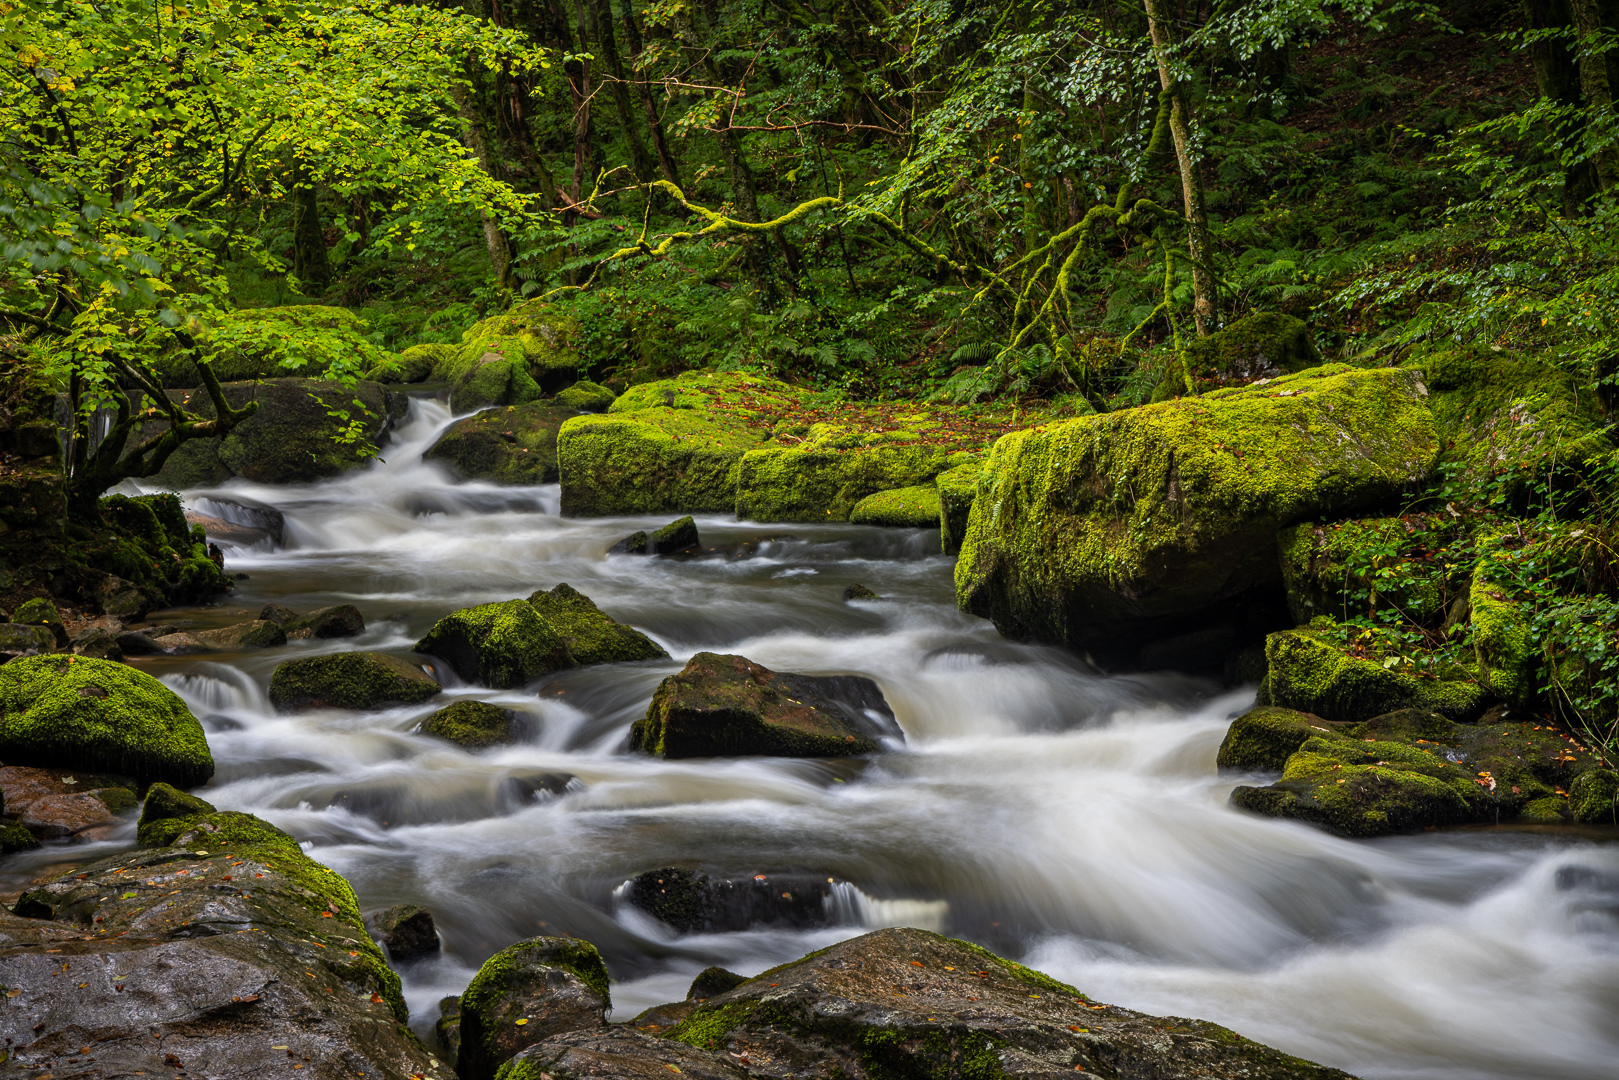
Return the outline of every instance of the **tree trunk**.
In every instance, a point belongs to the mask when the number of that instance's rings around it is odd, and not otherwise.
[[[301,169],[294,174],[294,186],[290,195],[294,219],[294,271],[306,295],[323,294],[331,285],[331,273],[324,233],[320,219],[316,187],[306,181]]]
[[[1194,317],[1199,337],[1206,336],[1216,327],[1215,286],[1209,263],[1207,220],[1199,172],[1191,154],[1191,117],[1184,89],[1171,73],[1170,62],[1176,40],[1166,0],[1146,0],[1149,30],[1163,87],[1171,93],[1170,129],[1181,179],[1184,209],[1188,227],[1188,249],[1192,264],[1194,295]]]
[[[1613,109],[1612,89],[1609,81],[1608,58],[1605,53],[1592,51],[1605,28],[1598,0],[1570,0],[1574,24],[1580,35],[1578,54],[1579,83],[1587,111],[1598,116],[1611,116]],[[1600,188],[1606,191],[1619,177],[1619,149],[1610,144],[1596,152],[1593,157]]]
[[[637,72],[635,80],[664,178],[677,187],[681,187],[678,165],[668,146],[664,127],[647,79],[644,73]],[[621,12],[627,39],[633,55],[639,55],[643,50],[643,43],[632,5],[632,0],[621,0]]]
[[[1552,39],[1537,42],[1529,48],[1540,95],[1544,100],[1576,108],[1580,103],[1579,76],[1574,52],[1563,41]],[[1582,213],[1587,202],[1599,189],[1599,179],[1594,164],[1587,159],[1566,166],[1564,173],[1563,212],[1571,217]],[[1567,0],[1523,0],[1522,7],[1526,29],[1539,30],[1571,27],[1574,21]],[[1582,140],[1584,125],[1576,119],[1558,124],[1550,133],[1552,145],[1559,154],[1567,155],[1576,152]]]
[[[485,173],[497,180],[505,179],[505,170],[492,148],[486,123],[472,92],[466,86],[451,82],[451,92],[463,124],[463,138],[478,160]],[[507,292],[511,289],[510,270],[514,255],[510,239],[490,213],[484,212],[480,216],[497,288]]]
[[[655,168],[636,124],[626,72],[618,50],[611,10],[611,0],[590,0],[593,32],[598,45],[599,59],[603,63],[609,78],[609,87],[631,155],[631,169],[639,183],[645,184],[654,179]]]

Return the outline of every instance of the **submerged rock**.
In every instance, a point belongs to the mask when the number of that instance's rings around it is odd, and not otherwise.
[[[251,621],[210,631],[193,632],[192,636],[208,648],[222,650],[267,648],[285,644],[288,636],[285,630],[275,623],[262,620]]]
[[[880,752],[883,738],[902,738],[892,712],[873,680],[858,676],[813,676],[774,672],[740,656],[699,652],[679,674],[665,678],[656,691],[646,716],[632,725],[630,748],[670,758],[752,755],[819,757],[838,757]]]
[[[73,635],[72,650],[76,655],[112,661],[122,661],[123,653],[114,633],[102,626],[90,626]]]
[[[565,583],[560,583],[548,592],[541,590],[530,595],[528,602],[561,636],[575,662],[582,666],[611,662],[624,662],[668,658],[667,652],[642,633],[607,616],[586,596]]]
[[[590,1077],[594,1080],[649,1080],[673,1071],[707,1080],[741,1080],[748,1075],[786,1075],[814,1080],[890,1080],[894,1077],[993,1077],[1022,1080],[1068,1076],[1223,1078],[1249,1080],[1350,1080],[1348,1074],[1286,1055],[1206,1021],[1152,1016],[1092,1001],[1074,988],[964,942],[913,929],[889,929],[851,939],[776,968],[685,1009],[685,1019],[656,1035],[621,1027],[584,1029],[554,1036],[516,1054],[501,1080],[539,1080],[550,1077]]]
[[[616,542],[608,548],[607,554],[647,555],[649,534],[643,530],[639,530]]]
[[[643,873],[629,882],[629,903],[683,933],[741,931],[759,925],[785,925],[808,928],[825,926],[830,922],[825,905],[832,881],[824,875],[793,873],[714,878],[703,872],[669,868]]]
[[[638,531],[617,542],[608,549],[608,554],[654,555],[696,554],[700,549],[701,539],[693,517],[687,516],[670,523],[651,533]]]
[[[441,619],[415,647],[416,651],[441,658],[463,679],[493,688],[507,688],[522,685],[550,672],[576,666],[560,633],[526,601],[515,600],[459,610]]]
[[[20,826],[39,839],[103,839],[118,821],[118,815],[136,806],[136,782],[129,777],[100,775],[72,770],[0,766],[0,787],[4,792],[4,810]]]
[[[57,654],[16,659],[0,668],[0,761],[45,768],[79,769],[130,776],[143,786],[160,780],[183,788],[202,785],[213,775],[214,767],[202,726],[173,691],[148,674],[111,661]]]
[[[602,1028],[611,1004],[607,971],[594,945],[572,938],[539,937],[516,943],[487,960],[460,998],[458,1073],[461,1080],[493,1080],[503,1064],[524,1049],[559,1033]]]
[[[873,590],[861,583],[852,583],[843,590],[842,595],[843,601],[871,601],[880,600],[881,596]]]
[[[957,599],[963,610],[992,618],[1003,634],[1091,650],[1125,667],[1140,662],[1140,648],[1152,640],[1230,625],[1234,647],[1281,622],[1281,589],[1274,537],[1280,527],[1321,515],[1346,516],[1395,499],[1429,476],[1438,448],[1422,382],[1415,372],[1329,365],[1248,387],[1050,424],[1001,437],[984,467],[956,570]]]
[[[279,711],[288,712],[317,708],[381,709],[393,706],[417,704],[434,696],[442,690],[439,683],[412,663],[384,653],[364,651],[301,658],[283,662],[273,672],[268,691],[269,700]]]
[[[538,402],[529,403],[486,410],[453,423],[423,455],[423,460],[444,462],[462,480],[481,480],[510,485],[538,485],[558,481],[557,437],[562,424],[580,411],[574,408]]]
[[[454,1072],[428,1055],[410,1031],[398,980],[363,927],[353,892],[343,878],[305,856],[294,838],[249,815],[225,812],[164,819],[146,832],[155,847],[101,859],[22,895],[15,916],[0,914],[0,980],[13,996],[0,1020],[9,1055],[8,1068],[56,1066],[56,1074],[109,1078],[135,1075],[260,1076],[272,1067],[295,1076],[451,1080]]]
[[[849,517],[850,523],[909,528],[939,527],[941,512],[940,494],[937,486],[930,484],[882,491],[862,499],[851,511]]]
[[[404,904],[390,907],[373,915],[372,922],[377,936],[391,960],[397,963],[436,953],[440,950],[440,944],[431,912],[416,905]]]
[[[484,702],[469,700],[461,700],[430,715],[422,724],[422,732],[452,742],[466,749],[474,750],[518,742],[526,735],[526,725],[517,713]]]

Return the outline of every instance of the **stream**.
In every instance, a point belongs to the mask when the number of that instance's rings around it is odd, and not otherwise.
[[[419,457],[451,419],[443,404],[419,397],[380,462],[316,486],[275,488],[235,482],[217,494],[263,501],[287,515],[284,549],[229,553],[227,569],[249,575],[220,605],[153,614],[210,628],[248,620],[269,600],[298,610],[353,602],[369,625],[360,639],[297,642],[275,650],[137,661],[177,691],[204,722],[219,770],[204,798],[272,820],[351,881],[365,911],[408,900],[433,911],[444,952],[400,969],[415,1027],[429,1038],[440,997],[461,992],[485,957],[523,937],[563,932],[595,942],[611,970],[615,1021],[683,996],[694,973],[714,963],[748,975],[875,927],[910,925],[974,940],[1109,1001],[1152,1013],[1208,1018],[1281,1049],[1371,1078],[1613,1078],[1619,1057],[1619,832],[1562,827],[1454,829],[1364,843],[1233,810],[1213,760],[1230,719],[1251,705],[1254,693],[1169,674],[1100,676],[1067,651],[1003,641],[988,623],[959,613],[937,532],[838,525],[760,526],[700,517],[706,555],[682,560],[603,555],[613,541],[668,518],[561,519],[558,490],[455,482]],[[446,695],[428,705],[370,713],[329,711],[277,716],[264,695],[274,665],[292,657],[359,648],[405,652],[440,616],[460,607],[517,597],[566,581],[661,644],[674,660],[571,670],[509,692],[446,683]],[[778,671],[864,674],[878,682],[905,732],[905,745],[869,761],[759,759],[664,761],[624,753],[625,736],[659,682],[699,650],[739,653]],[[679,936],[623,901],[627,879],[669,865],[740,877],[794,873],[830,878],[825,924]],[[528,742],[475,754],[413,732],[424,716],[461,695],[491,701],[529,716]],[[65,853],[61,848],[16,857],[10,875],[33,873]],[[73,850],[91,856],[133,845],[133,826],[122,839]],[[840,594],[856,581],[884,599],[846,604]]]

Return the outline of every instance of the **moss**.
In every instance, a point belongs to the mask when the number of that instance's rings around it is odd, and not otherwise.
[[[556,405],[570,409],[587,412],[598,412],[607,411],[616,399],[616,395],[608,388],[587,380],[581,380],[557,393],[553,399]]]
[[[1000,1061],[1000,1048],[1009,1044],[981,1032],[969,1032],[929,1030],[925,1031],[872,1027],[860,1031],[855,1046],[864,1070],[872,1080],[1003,1080],[1007,1075]]]
[[[557,442],[559,429],[576,411],[547,403],[534,402],[486,410],[452,424],[423,455],[424,460],[445,462],[461,479],[479,479],[501,484],[532,485],[555,482],[558,478]]]
[[[1491,578],[1489,560],[1485,558],[1475,570],[1470,593],[1470,620],[1474,647],[1481,678],[1493,692],[1507,702],[1526,709],[1535,703],[1541,681],[1540,649],[1531,637],[1526,614]]]
[[[747,419],[730,414],[661,407],[627,413],[616,408],[612,412],[569,419],[558,432],[558,453],[563,513],[574,517],[672,512],[729,512],[735,507],[738,467],[743,455],[761,443],[764,435],[748,426]]]
[[[537,300],[518,304],[505,313],[477,323],[464,333],[461,345],[452,352],[441,357],[433,374],[436,380],[451,383],[451,402],[456,411],[468,411],[492,405],[523,404],[565,387],[578,380],[580,360],[575,345],[579,333],[576,322],[556,308]]]
[[[1309,713],[1269,706],[1257,706],[1234,720],[1218,750],[1217,764],[1222,770],[1255,771],[1264,770],[1281,771],[1292,754],[1310,738],[1318,736],[1339,737],[1335,729],[1320,717]]]
[[[574,661],[581,666],[613,662],[626,662],[668,658],[667,652],[640,632],[615,621],[600,611],[590,599],[563,582],[549,591],[536,591],[527,600],[562,639]]]
[[[941,506],[939,490],[934,484],[882,491],[862,499],[850,513],[849,519],[852,523],[907,528],[930,528],[940,526]]]
[[[166,783],[155,783],[147,790],[143,810],[139,821],[137,835],[142,844],[164,843],[167,839],[153,839],[160,836],[167,838],[175,835],[159,823],[182,819],[193,819],[216,813],[216,808],[204,800],[181,791]]]
[[[502,1047],[499,1034],[521,1015],[514,1010],[522,999],[513,1000],[513,993],[533,981],[536,968],[560,969],[574,976],[600,999],[603,1016],[611,1007],[608,973],[598,951],[588,942],[573,938],[539,937],[516,943],[491,957],[484,963],[461,996],[459,1004],[461,1041],[457,1064],[458,1074],[471,1080],[495,1075],[499,1065],[513,1053],[510,1045]]]
[[[983,461],[973,460],[956,465],[935,477],[935,485],[939,494],[941,538],[943,550],[947,555],[959,552],[966,531],[970,513],[983,469]]]
[[[117,773],[134,777],[143,786],[160,780],[186,789],[206,783],[215,770],[202,727],[179,697],[152,676],[115,662],[59,654],[16,659],[0,668],[0,758],[11,764]]]
[[[609,410],[614,413],[630,413],[658,407],[748,415],[760,410],[790,408],[803,400],[801,392],[785,383],[767,377],[737,372],[691,371],[672,379],[662,380],[632,386],[616,399]]]
[[[19,624],[43,627],[50,632],[57,645],[67,645],[69,638],[58,610],[53,602],[47,598],[34,598],[25,602],[14,610],[10,621]]]
[[[720,1049],[731,1032],[751,1018],[758,1002],[746,1001],[711,1007],[702,1005],[665,1033],[667,1037],[701,1049]]]
[[[110,786],[95,789],[89,792],[102,802],[109,812],[116,814],[135,807],[138,803],[137,795],[127,787],[119,786]]]
[[[1405,708],[1431,709],[1455,720],[1476,717],[1488,700],[1488,692],[1459,671],[1454,679],[1423,678],[1401,668],[1350,655],[1315,631],[1302,629],[1271,634],[1266,641],[1267,673],[1259,694],[1259,703],[1312,713],[1330,721],[1353,723]]]
[[[1278,529],[1307,518],[1353,514],[1393,500],[1428,477],[1438,448],[1420,381],[1413,372],[1326,366],[1250,387],[1055,423],[1001,437],[984,468],[955,573],[958,604],[968,612],[990,617],[1007,635],[1088,647],[1116,646],[1123,640],[1150,640],[1195,614],[1220,614],[1233,599],[1279,579],[1274,542]]]
[[[1357,603],[1353,595],[1376,589],[1380,605],[1397,607],[1409,621],[1422,625],[1436,625],[1445,619],[1447,599],[1466,584],[1466,567],[1449,569],[1430,555],[1433,544],[1447,542],[1463,528],[1447,515],[1435,514],[1341,521],[1328,524],[1304,523],[1283,530],[1278,537],[1283,580],[1292,617],[1301,624],[1321,615],[1340,617]],[[1357,573],[1348,568],[1359,552],[1396,550],[1399,554],[1378,560],[1376,578],[1369,571]]]
[[[421,703],[441,691],[440,685],[413,664],[386,654],[374,652],[346,652],[337,654],[300,658],[282,663],[273,672],[269,688],[269,700],[281,712],[326,707],[372,709]]]
[[[702,1000],[722,994],[750,980],[746,977],[717,966],[712,966],[700,972],[694,979],[689,988],[686,996],[688,1000]]]
[[[999,956],[980,946],[960,939],[947,939],[952,943],[996,964],[1027,984],[1050,993],[1067,995],[1083,1000],[1090,1000],[1087,996],[1072,986],[1055,979],[1044,973]]]
[[[1172,358],[1150,400],[1157,402],[1228,386],[1243,385],[1320,365],[1322,359],[1304,322],[1294,317],[1273,313],[1261,313],[1241,319],[1207,337],[1190,341],[1182,354]]]
[[[437,368],[456,351],[455,346],[439,343],[424,343],[409,347],[366,373],[366,378],[384,384],[417,384],[429,380]]]
[[[1559,822],[1567,820],[1570,815],[1569,801],[1561,796],[1551,795],[1528,801],[1520,812],[1520,817],[1532,821],[1549,822]]]
[[[1569,787],[1568,809],[1573,819],[1581,823],[1598,824],[1619,824],[1619,772],[1605,768],[1591,770],[1576,778]]]
[[[425,733],[449,741],[469,750],[483,749],[516,741],[521,731],[512,712],[487,703],[471,700],[462,700],[432,714],[423,722],[421,730]]]
[[[736,514],[740,518],[765,522],[845,521],[862,500],[877,493],[926,484],[946,468],[951,453],[947,448],[922,442],[915,433],[903,431],[868,434],[838,424],[815,424],[804,440],[789,447],[766,447],[750,451],[741,458],[736,491]]]
[[[463,609],[441,619],[415,647],[417,652],[441,657],[465,680],[500,689],[521,685],[552,671],[577,666],[560,634],[525,601],[515,600]]]
[[[42,842],[25,827],[16,821],[0,826],[0,854],[11,854],[40,847]]]

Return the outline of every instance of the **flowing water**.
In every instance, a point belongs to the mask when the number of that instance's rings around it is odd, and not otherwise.
[[[440,996],[459,992],[488,954],[527,935],[564,932],[594,941],[608,959],[616,1020],[682,996],[693,974],[712,963],[749,974],[874,927],[908,924],[976,940],[1107,1000],[1154,1013],[1206,1017],[1289,1051],[1370,1077],[1610,1078],[1619,1073],[1619,843],[1604,831],[1465,829],[1361,843],[1233,810],[1213,758],[1228,723],[1254,695],[1172,675],[1102,677],[1062,650],[1011,643],[954,608],[950,558],[939,555],[937,533],[844,526],[758,527],[719,518],[698,521],[710,553],[691,560],[604,556],[611,541],[664,519],[563,520],[556,490],[454,483],[419,457],[450,418],[443,405],[419,398],[382,462],[319,486],[276,489],[235,483],[222,495],[258,499],[286,512],[287,547],[231,554],[229,569],[250,575],[222,605],[164,614],[214,626],[243,621],[272,599],[299,610],[350,601],[367,616],[365,636],[251,653],[143,661],[203,716],[219,770],[206,798],[274,821],[350,880],[367,910],[409,900],[435,913],[445,952],[401,970],[416,1026],[429,1032]],[[576,670],[509,692],[446,684],[446,698],[473,696],[528,713],[531,736],[524,744],[472,754],[412,731],[443,703],[378,713],[275,714],[263,690],[275,664],[292,656],[357,648],[405,651],[437,618],[458,607],[518,597],[566,581],[665,646],[672,661]],[[659,682],[700,649],[740,653],[779,671],[864,673],[879,683],[905,732],[905,744],[871,761],[734,760],[665,762],[624,753],[625,736]],[[737,876],[794,872],[831,878],[824,926],[775,925],[728,933],[678,935],[624,903],[626,879],[667,865]],[[859,580],[883,600],[845,604],[842,587]]]

